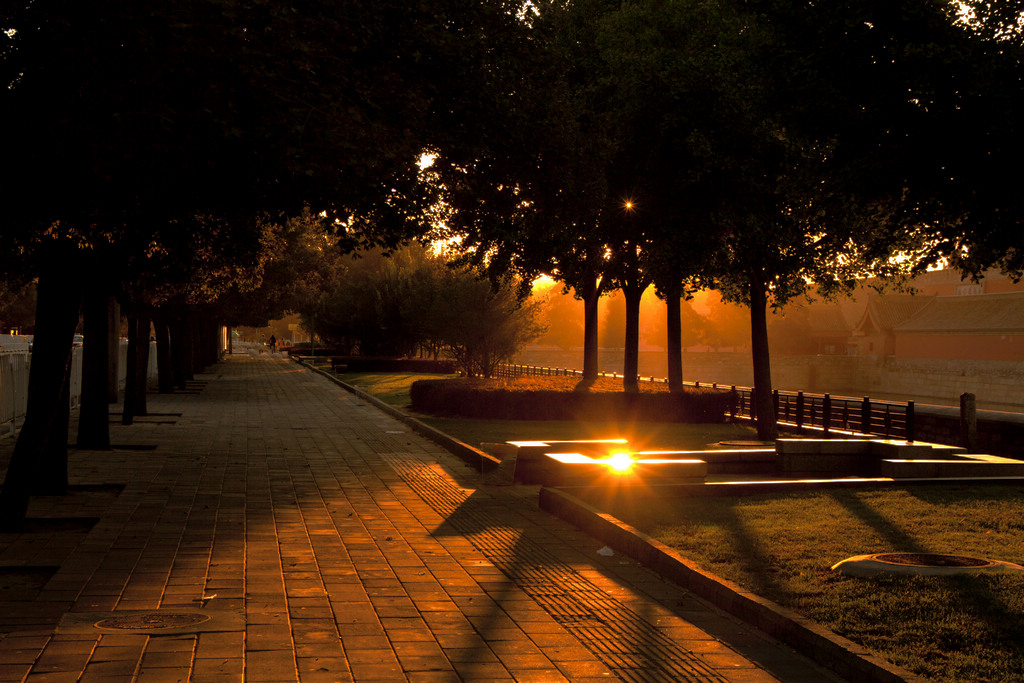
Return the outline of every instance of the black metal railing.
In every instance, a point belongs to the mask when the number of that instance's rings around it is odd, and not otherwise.
[[[867,435],[914,441],[914,401],[901,402],[811,393],[775,390],[773,394],[773,404],[778,424],[782,427],[821,432],[826,438],[831,435]],[[687,381],[683,385],[693,387],[705,387],[732,391],[735,395],[732,417],[742,419],[756,419],[756,411],[753,388]],[[511,364],[498,365],[496,376],[507,378],[530,376],[557,376],[582,377],[583,372],[573,369]],[[648,382],[667,383],[666,379],[651,377],[638,377],[639,381]],[[599,377],[622,378],[622,374],[600,372]]]
[[[583,373],[577,370],[565,368],[553,368],[513,364],[498,364],[495,376],[501,378],[514,378],[526,376],[571,376],[581,377]],[[602,376],[611,376],[613,375],[602,373]]]
[[[832,434],[869,435],[914,441],[914,401],[903,402],[810,393],[775,390],[773,394],[773,405],[778,423],[782,426],[805,430],[821,431],[826,437]],[[756,409],[753,389],[746,387],[733,387],[736,397],[735,418],[756,419]]]

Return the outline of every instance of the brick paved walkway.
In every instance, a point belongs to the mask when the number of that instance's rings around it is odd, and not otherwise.
[[[197,378],[186,392],[149,398],[151,415],[128,427],[112,424],[113,451],[72,451],[72,494],[63,498],[33,498],[25,533],[0,535],[0,681],[498,681],[811,681],[836,680],[793,652],[623,557],[598,555],[601,544],[537,508],[535,487],[488,485],[452,455],[321,377],[285,360],[234,355]],[[0,439],[0,458],[5,462],[14,442]]]

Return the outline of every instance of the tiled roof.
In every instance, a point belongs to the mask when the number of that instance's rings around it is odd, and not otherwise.
[[[856,328],[861,329],[872,327],[881,332],[886,332],[899,326],[916,315],[924,308],[928,306],[935,297],[922,295],[885,295],[872,298]]]
[[[876,321],[887,329],[895,328],[916,315],[937,297],[932,296],[912,295],[890,295],[872,301],[869,305]]]
[[[808,308],[808,321],[811,331],[816,334],[849,334],[853,326],[848,322],[839,305],[817,305]]]
[[[955,333],[1024,334],[1024,292],[1005,293],[969,296],[953,296],[933,297],[930,303],[912,318],[895,327],[894,331],[902,333]]]

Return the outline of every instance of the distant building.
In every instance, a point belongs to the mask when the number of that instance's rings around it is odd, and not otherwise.
[[[852,331],[848,347],[853,355],[867,355],[890,356],[895,355],[895,328],[912,319],[936,297],[932,295],[876,295],[867,302],[860,320]]]
[[[845,300],[841,302],[829,303],[818,303],[808,306],[808,332],[815,355],[855,355],[856,349],[851,350],[851,334],[864,310],[865,305],[852,300]]]
[[[810,333],[819,354],[890,357],[906,359],[936,359],[1024,361],[1024,283],[1016,283],[999,273],[991,273],[978,283],[963,280],[957,271],[942,270],[922,274],[911,283],[916,293],[880,294],[867,287],[862,287],[856,298],[837,303],[816,303],[809,306]]]
[[[1024,291],[968,296],[934,296],[913,316],[891,329],[894,346],[891,355],[903,358],[930,358],[997,361],[1024,361]]]

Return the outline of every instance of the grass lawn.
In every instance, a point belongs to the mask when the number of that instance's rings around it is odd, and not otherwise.
[[[844,491],[737,498],[640,501],[635,510],[616,510],[612,512],[707,569],[813,619],[902,666],[933,679],[948,681],[1024,681],[1024,574],[942,577],[902,576],[872,579],[848,577],[829,570],[831,565],[850,556],[883,552],[919,552],[966,555],[1024,563],[1024,487],[929,486],[887,491]]]
[[[367,372],[365,373],[345,373],[338,376],[344,382],[359,388],[385,403],[401,408],[406,408],[410,404],[409,389],[413,382],[420,379],[440,379],[458,376],[450,375],[411,373],[379,373]]]

